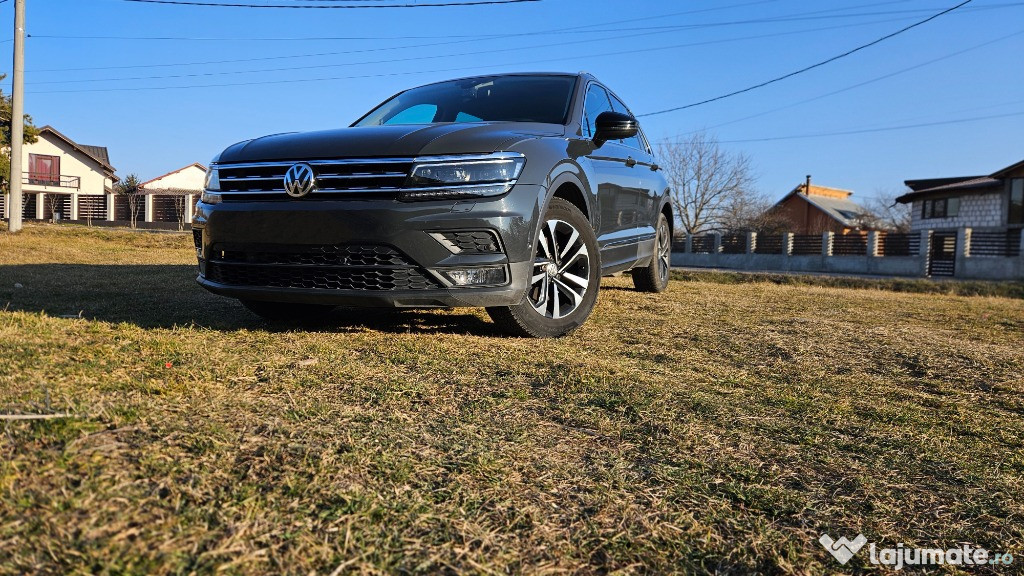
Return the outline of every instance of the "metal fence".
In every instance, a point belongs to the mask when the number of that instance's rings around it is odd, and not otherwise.
[[[1021,233],[1020,229],[1005,231],[973,231],[970,240],[970,256],[975,257],[1015,257],[1020,255]]]
[[[755,242],[754,252],[758,254],[784,254],[784,242],[781,234],[775,234],[767,235],[757,235]]]
[[[921,235],[918,233],[904,234],[906,233],[886,233],[882,232],[880,235],[878,250],[878,256],[918,256],[920,252]]]
[[[798,235],[793,235],[792,255],[809,255],[822,254],[823,242],[823,236],[820,234],[813,234],[805,235],[802,234]]]

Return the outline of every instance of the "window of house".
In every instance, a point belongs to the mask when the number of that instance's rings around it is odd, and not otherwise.
[[[1008,215],[1008,222],[1011,224],[1020,224],[1024,223],[1024,178],[1013,178],[1010,182],[1010,199]]]
[[[958,216],[959,213],[960,199],[956,197],[951,198],[945,198],[924,200],[922,208],[922,219],[949,218]]]
[[[29,182],[33,184],[42,185],[58,185],[60,181],[60,156],[54,156],[35,154],[29,154]]]

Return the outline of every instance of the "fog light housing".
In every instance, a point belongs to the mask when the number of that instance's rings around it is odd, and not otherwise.
[[[451,269],[441,271],[444,275],[453,285],[458,286],[500,285],[506,282],[506,278],[505,267],[478,267],[463,269]]]

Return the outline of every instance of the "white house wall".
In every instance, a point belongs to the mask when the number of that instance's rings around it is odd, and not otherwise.
[[[23,174],[27,177],[30,170],[30,154],[37,154],[51,156],[58,156],[60,160],[60,175],[80,177],[80,189],[55,186],[46,186],[31,184],[23,184],[23,190],[27,193],[52,192],[59,193],[95,194],[100,195],[105,194],[105,188],[112,187],[112,181],[104,175],[102,168],[99,168],[95,161],[83,153],[73,148],[65,142],[47,133],[42,133],[36,143],[25,145],[23,155],[22,166]]]
[[[914,200],[912,208],[912,230],[946,229],[963,227],[978,228],[992,228],[1005,226],[1004,207],[1005,196],[1000,193],[978,194],[960,196],[959,216],[948,218],[922,219],[922,200]]]
[[[205,171],[194,165],[181,170],[167,175],[147,183],[145,187],[148,190],[190,190],[198,193],[202,191],[205,179]]]

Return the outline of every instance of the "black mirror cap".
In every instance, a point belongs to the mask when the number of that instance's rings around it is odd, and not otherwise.
[[[638,131],[638,122],[634,117],[628,114],[611,111],[607,111],[598,115],[595,122],[596,126],[596,132],[594,136],[594,141],[599,144],[609,140],[616,140],[630,138],[636,135]]]

